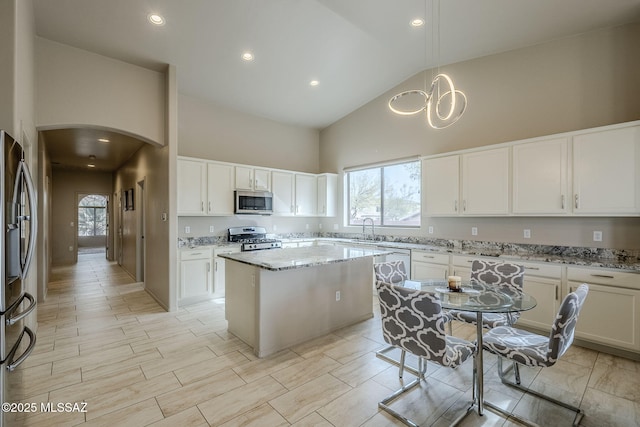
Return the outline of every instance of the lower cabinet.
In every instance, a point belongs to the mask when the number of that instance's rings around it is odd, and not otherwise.
[[[446,280],[449,273],[449,254],[444,254],[432,253],[427,251],[413,250],[411,252],[411,273],[410,275],[413,280],[430,279],[441,279]]]
[[[520,325],[530,326],[541,330],[550,331],[553,322],[557,314],[561,299],[562,267],[558,265],[553,265],[532,263],[514,262],[525,267],[523,286],[524,292],[534,297],[537,302],[537,306],[530,310],[522,312],[517,324]]]
[[[594,269],[567,267],[568,289],[569,293],[574,290],[581,284],[586,282],[589,286],[589,292],[576,326],[576,337],[588,341],[628,350],[640,351],[640,274]]]
[[[193,303],[201,301],[203,297],[208,298],[212,295],[213,287],[212,252],[210,248],[200,248],[180,251],[179,296],[179,304],[181,305]]]

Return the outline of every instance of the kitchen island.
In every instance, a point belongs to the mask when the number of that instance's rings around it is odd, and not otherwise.
[[[229,331],[252,347],[257,357],[265,357],[278,351],[309,340],[372,317],[372,289],[374,256],[385,255],[385,251],[339,246],[312,246],[301,248],[292,248],[225,254],[219,255],[226,259],[225,293],[226,297],[225,308]]]

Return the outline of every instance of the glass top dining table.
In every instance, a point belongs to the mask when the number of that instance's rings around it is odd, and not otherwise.
[[[534,308],[538,304],[534,297],[524,292],[514,292],[503,286],[488,284],[472,280],[463,282],[459,293],[449,290],[447,281],[440,279],[419,279],[415,280],[406,280],[396,284],[405,287],[431,292],[439,295],[442,308],[449,309],[476,312],[476,323],[477,349],[475,359],[477,380],[474,400],[468,411],[453,424],[455,425],[476,406],[478,414],[482,415],[484,410],[483,377],[484,372],[483,367],[482,337],[483,332],[482,319],[483,313],[506,313],[526,311]]]
[[[443,308],[485,313],[504,313],[526,311],[535,307],[537,303],[534,297],[523,292],[509,292],[509,288],[484,283],[472,280],[462,283],[461,291],[457,292],[449,290],[447,281],[440,279],[421,279],[417,280],[406,280],[398,284],[405,287],[422,290],[438,294]]]

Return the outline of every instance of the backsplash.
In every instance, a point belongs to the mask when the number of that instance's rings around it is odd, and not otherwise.
[[[444,250],[473,252],[478,255],[492,256],[503,255],[528,256],[541,256],[575,258],[592,259],[609,259],[627,263],[640,262],[640,249],[620,249],[541,245],[465,240],[436,239],[417,236],[400,236],[376,235],[374,241],[379,242],[387,242],[420,245],[443,248]],[[307,232],[305,233],[293,233],[269,234],[268,237],[284,239],[325,238],[348,239],[362,239],[362,233]],[[178,247],[189,247],[227,244],[227,236],[201,236],[203,237],[183,238],[178,238]]]

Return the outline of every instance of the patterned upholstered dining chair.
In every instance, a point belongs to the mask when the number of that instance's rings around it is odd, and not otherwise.
[[[553,324],[549,336],[543,336],[509,326],[498,326],[484,334],[483,343],[483,349],[513,362],[515,367],[519,364],[531,367],[548,367],[553,366],[572,344],[578,317],[589,290],[588,285],[582,284],[573,292],[568,294],[563,300]],[[578,426],[584,414],[581,409],[524,387],[520,385],[520,380],[517,369],[514,369],[515,382],[510,381],[505,377],[505,372],[500,367],[499,374],[502,382],[526,392],[576,412],[573,425]],[[497,408],[503,414],[514,417],[514,415]],[[488,404],[492,408],[496,409],[494,405]],[[526,423],[528,421],[520,419]]]
[[[379,407],[405,423],[413,426],[417,424],[393,409],[388,405],[393,401],[425,379],[426,367],[426,362],[431,361],[445,367],[456,368],[466,360],[475,355],[475,344],[471,342],[455,337],[446,334],[445,327],[446,319],[443,315],[439,298],[436,294],[377,281],[376,286],[380,303],[382,326],[384,340],[391,345],[397,347],[418,357],[418,377],[378,403]],[[473,390],[475,390],[475,367],[473,377]]]
[[[497,286],[504,292],[511,295],[522,293],[524,274],[524,267],[516,264],[476,259],[473,261],[471,271],[471,279],[485,284]],[[483,313],[483,328],[493,328],[499,326],[512,326],[520,316],[519,312],[512,313]],[[454,319],[462,322],[475,324],[477,320],[476,313],[466,311],[454,310],[449,310],[448,313]]]
[[[377,263],[374,264],[375,282],[381,281],[382,282],[395,284],[403,281],[408,278],[405,265],[401,259],[396,261],[389,261]],[[386,354],[396,348],[393,346],[389,346],[376,352],[376,356],[399,367],[399,377],[402,378],[405,367],[406,352],[401,350],[400,360],[395,360]],[[415,373],[414,369],[410,368],[411,372]]]

